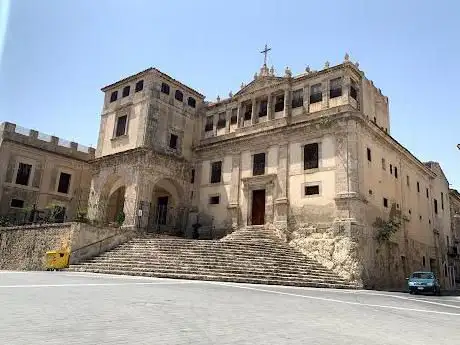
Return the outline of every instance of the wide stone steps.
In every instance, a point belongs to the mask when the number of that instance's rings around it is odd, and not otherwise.
[[[268,230],[258,230],[236,232],[219,241],[191,240],[172,238],[158,238],[146,236],[134,239],[112,250],[92,259],[77,265],[71,265],[70,271],[134,275],[139,276],[149,276],[163,278],[176,278],[218,281],[300,286],[348,288],[357,288],[354,284],[348,282],[314,260],[308,258],[285,243]]]

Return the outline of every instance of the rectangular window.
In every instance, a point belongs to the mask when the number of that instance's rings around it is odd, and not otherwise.
[[[384,158],[382,158],[382,170],[386,170],[386,162]]]
[[[444,195],[441,191],[441,209],[444,210]]]
[[[429,191],[427,187],[426,190],[426,197],[429,198]]]
[[[247,121],[251,120],[252,116],[252,103],[247,103],[245,106],[244,121]]]
[[[220,203],[220,196],[210,196],[209,200],[209,204],[214,205],[216,205]]]
[[[19,163],[16,178],[16,184],[28,186],[29,184],[30,177],[31,175],[32,165],[23,163]]]
[[[253,176],[262,175],[266,174],[265,173],[265,153],[258,153],[253,156]]]
[[[370,163],[372,160],[371,149],[369,148],[367,148],[367,159]]]
[[[15,208],[23,208],[24,206],[24,201],[22,200],[16,199],[12,199],[10,205],[10,207]]]
[[[122,95],[123,98],[129,96],[130,92],[130,86],[128,86],[130,85],[126,86],[123,88]]]
[[[393,174],[393,167],[391,163],[390,166],[390,174]]]
[[[230,124],[233,125],[237,123],[237,109],[235,108],[236,109],[232,109],[232,111],[230,120]]]
[[[420,184],[417,180],[417,191],[419,194],[420,190]]]
[[[438,214],[438,204],[436,199],[434,199],[434,210],[435,214]]]
[[[350,95],[353,99],[357,100],[357,85],[355,81],[353,80],[351,80],[350,89]]]
[[[225,128],[226,124],[226,115],[223,111],[221,114],[220,112],[218,116],[217,129],[220,129]]]
[[[138,81],[135,85],[135,92],[139,92],[143,90],[144,82],[145,81],[142,80]]]
[[[394,168],[394,174],[395,178],[398,178],[398,170],[396,166]]]
[[[58,186],[58,192],[61,193],[68,194],[70,186],[71,176],[70,174],[61,172],[60,174]]]
[[[384,207],[386,207],[387,209],[388,205],[388,199],[387,198],[383,198],[383,203]]]
[[[409,175],[406,175],[406,181],[407,187],[410,187],[410,179]]]
[[[161,86],[161,92],[168,95],[170,94],[170,88],[168,84],[164,83],[162,83]]]
[[[259,112],[258,116],[261,117],[265,117],[267,115],[268,111],[267,112],[268,101],[266,100],[261,100],[259,106]]]
[[[316,84],[312,86],[311,85],[310,96],[310,104],[312,104],[323,101],[322,100],[322,95],[321,84]]]
[[[318,143],[311,143],[313,144],[308,144],[304,146],[304,170],[310,169],[314,169],[319,167],[319,147]]]
[[[222,161],[216,161],[218,162],[213,162],[211,166],[211,183],[219,183],[221,182],[222,170]]]
[[[126,134],[127,116],[128,115],[124,115],[117,118],[116,131],[115,135],[118,137]]]
[[[301,89],[293,91],[292,96],[292,107],[293,109],[296,108],[303,106],[303,89]]]
[[[174,134],[170,134],[170,136],[169,147],[173,149],[177,149],[178,136]]]
[[[329,89],[330,98],[334,98],[342,96],[342,78],[339,77],[339,78],[332,79],[330,82],[330,91]]]
[[[206,116],[205,129],[206,132],[214,130],[213,129],[213,116],[208,116],[207,118]]]
[[[192,169],[191,172],[191,178],[190,183],[193,184],[195,180],[195,169]]]
[[[312,185],[310,186],[305,186],[305,188],[304,192],[305,196],[318,195],[320,194],[319,189],[319,185]]]
[[[275,101],[275,112],[279,112],[284,110],[284,95],[278,95],[280,96],[276,96]]]
[[[110,102],[115,102],[117,100],[118,96],[118,91],[114,91],[111,93]]]

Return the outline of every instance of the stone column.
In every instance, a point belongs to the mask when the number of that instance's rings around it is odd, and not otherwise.
[[[327,109],[329,106],[329,80],[327,79],[328,80],[323,80],[321,86],[322,84],[322,109]]]
[[[239,222],[239,191],[240,179],[239,181],[240,173],[240,168],[241,154],[236,154],[232,156],[231,184],[229,202],[228,210],[229,209],[232,225],[232,229],[235,230],[238,228]]]
[[[254,97],[252,100],[252,110],[251,119],[251,123],[253,126],[256,122],[256,121],[257,101]]]
[[[267,120],[272,120],[272,106],[272,93],[268,94],[267,103]]]
[[[284,117],[290,117],[290,96],[290,90],[289,88],[285,90],[284,95]]]
[[[231,116],[232,110],[227,109],[226,112],[226,128],[225,133],[229,133],[230,132],[230,128]]]
[[[303,104],[304,108],[308,114],[309,110],[309,103],[310,87],[309,85],[305,85],[304,87],[303,96]]]
[[[241,116],[241,108],[242,104],[239,102],[237,105],[237,128],[243,127],[242,126],[242,124],[243,122],[241,118],[242,114]]]
[[[277,228],[283,229],[283,230],[287,228],[288,212],[288,199],[287,195],[288,177],[288,143],[283,143],[279,145],[278,156],[278,169],[277,176],[279,189],[278,187],[275,203],[275,216],[274,223]]]
[[[346,100],[345,103],[348,104],[350,103],[349,98],[349,92],[350,86],[351,80],[350,82],[350,77],[345,75],[345,76],[342,77],[342,99]]]

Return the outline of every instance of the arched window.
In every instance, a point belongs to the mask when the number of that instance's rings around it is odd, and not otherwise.
[[[123,89],[122,93],[122,97],[126,97],[129,96],[130,92],[130,86],[128,85],[129,86],[125,86]]]
[[[197,107],[196,106],[196,100],[192,97],[188,97],[188,105],[193,108]]]
[[[138,81],[135,85],[135,92],[139,92],[143,90],[144,82],[145,81],[142,80]]]
[[[180,90],[176,90],[175,93],[175,99],[181,102],[183,101],[183,94]]]

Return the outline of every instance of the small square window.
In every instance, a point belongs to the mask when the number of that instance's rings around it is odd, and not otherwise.
[[[313,185],[309,186],[305,186],[305,192],[304,190],[305,196],[318,195],[320,194],[319,187],[319,185]]]
[[[383,203],[384,207],[386,207],[387,209],[388,205],[388,199],[387,198],[383,198]]]
[[[372,196],[373,192],[370,188],[368,192],[370,196],[371,194]]]
[[[370,163],[372,161],[371,150],[370,148],[367,148],[367,159]]]
[[[123,98],[129,96],[130,92],[130,86],[128,86],[130,85],[126,86],[123,88],[122,95]]]
[[[188,101],[187,102],[190,107],[195,108],[196,106],[196,100],[192,97],[188,97]]]
[[[115,102],[118,98],[118,91],[114,91],[111,93],[110,102]]]
[[[162,83],[161,86],[161,92],[168,95],[170,94],[170,86],[168,84],[164,83]]]
[[[142,80],[138,81],[135,85],[135,92],[139,92],[143,90],[144,84],[144,82],[145,81]]]
[[[216,205],[220,203],[220,196],[210,196],[209,200],[209,204],[212,205]]]
[[[24,206],[24,201],[22,200],[16,199],[12,199],[11,202],[10,206],[13,208],[23,208]]]
[[[173,149],[177,149],[178,136],[174,134],[171,134],[170,137],[169,147]]]
[[[24,163],[19,163],[16,178],[16,184],[21,185],[28,186],[31,174],[32,169],[32,165]]]

